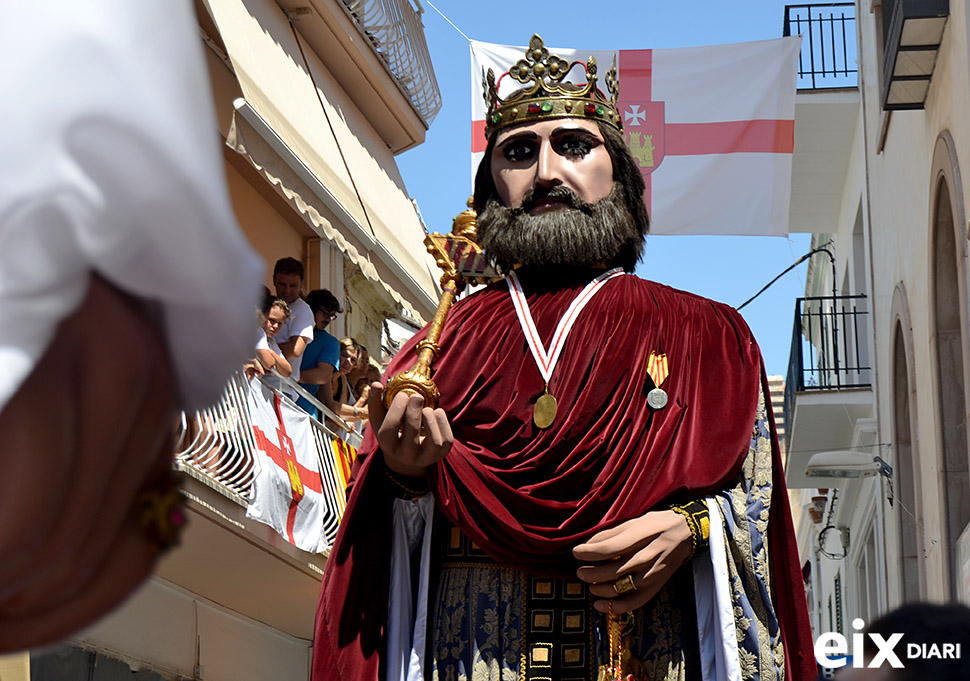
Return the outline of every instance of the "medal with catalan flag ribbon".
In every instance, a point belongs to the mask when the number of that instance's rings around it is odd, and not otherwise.
[[[569,306],[556,327],[549,350],[545,349],[540,338],[520,283],[514,271],[509,273],[506,279],[513,304],[520,324],[544,382],[544,392],[537,400],[533,412],[533,421],[538,428],[544,429],[550,426],[555,419],[558,407],[557,399],[549,392],[549,382],[563,348],[567,336],[580,312],[605,282],[612,278],[623,274],[622,268],[615,268],[605,272],[589,282]]]
[[[647,362],[647,372],[653,381],[654,387],[647,395],[647,401],[649,406],[654,409],[661,409],[665,407],[668,401],[668,394],[660,387],[669,374],[666,354],[651,352]]]

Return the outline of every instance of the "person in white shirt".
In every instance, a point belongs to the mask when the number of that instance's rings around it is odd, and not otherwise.
[[[292,370],[290,378],[299,382],[301,358],[306,347],[313,339],[314,315],[309,306],[300,296],[304,280],[304,268],[301,262],[290,256],[277,261],[274,267],[273,282],[277,296],[290,306],[290,316],[284,323],[277,334],[277,341],[285,357],[290,363]],[[284,389],[286,393],[296,399],[295,392]]]

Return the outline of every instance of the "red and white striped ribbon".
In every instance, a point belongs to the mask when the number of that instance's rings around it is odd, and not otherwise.
[[[514,307],[532,353],[544,381],[547,386],[557,363],[567,336],[580,312],[605,282],[624,273],[621,268],[615,268],[605,272],[589,282],[571,303],[557,325],[549,350],[545,349],[540,338],[520,283],[514,271],[509,273],[506,278]]]

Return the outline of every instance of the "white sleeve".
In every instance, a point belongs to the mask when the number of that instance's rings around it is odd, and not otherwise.
[[[315,324],[314,315],[308,305],[305,304],[298,307],[291,329],[291,336],[301,336],[307,339],[308,343],[313,341],[314,337],[313,331]]]
[[[211,95],[192,6],[188,0],[49,0],[43,3],[3,3],[0,7],[0,88],[11,96],[0,97],[0,119],[13,134],[0,135],[0,355],[0,409],[11,397],[46,349],[60,320],[69,315],[82,300],[88,275],[94,271],[156,312],[174,362],[182,407],[195,408],[216,400],[229,373],[251,354],[256,337],[252,315],[263,265],[238,228],[228,197]]]
[[[256,343],[255,348],[257,350],[270,350],[268,339],[264,331],[261,328],[259,331],[259,337]]]

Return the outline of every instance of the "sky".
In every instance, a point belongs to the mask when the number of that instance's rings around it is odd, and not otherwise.
[[[432,0],[439,13],[425,0],[417,0],[424,9],[425,34],[444,103],[428,131],[425,143],[396,157],[409,193],[417,202],[429,231],[447,232],[471,192],[470,156],[470,57],[468,41],[442,17],[442,13],[472,40],[512,45],[527,45],[532,33],[539,33],[548,46],[596,49],[633,49],[686,47],[770,39],[782,37],[785,3],[774,0],[745,0],[741,2],[630,0],[588,3],[565,0],[555,3],[507,1]],[[644,260],[637,266],[637,275],[738,307],[810,249],[810,234],[793,234],[787,237],[648,236]],[[768,374],[787,374],[795,300],[804,295],[806,265],[802,263],[741,311],[762,349]]]

